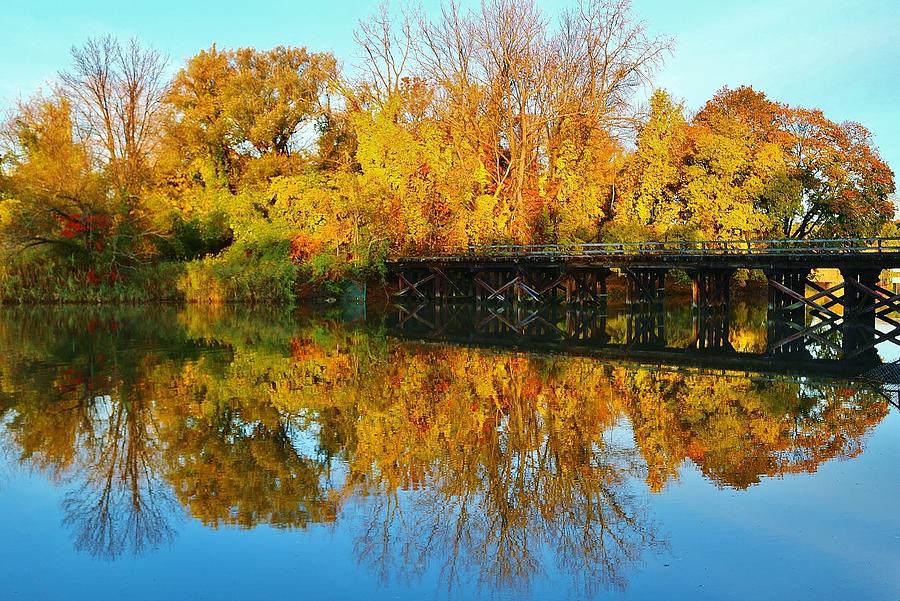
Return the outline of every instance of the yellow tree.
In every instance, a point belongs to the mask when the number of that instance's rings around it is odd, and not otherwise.
[[[483,3],[479,9],[467,11],[452,3],[444,6],[438,18],[401,19],[395,23],[386,8],[360,27],[357,38],[367,59],[365,77],[361,85],[379,108],[402,88],[404,77],[423,80],[433,92],[426,113],[439,127],[448,149],[467,166],[471,153],[480,160],[485,186],[475,194],[469,238],[485,239],[492,233],[485,223],[500,222],[493,234],[505,241],[566,240],[592,239],[604,215],[612,191],[608,176],[609,166],[616,154],[616,145],[607,143],[632,116],[631,96],[652,72],[667,49],[667,41],[649,36],[643,24],[635,19],[627,2],[588,0],[560,16],[557,28],[536,3],[497,0]],[[437,229],[453,228],[438,221]]]
[[[686,160],[683,195],[688,208],[688,219],[710,237],[742,237],[767,234],[783,237],[804,238],[814,236],[874,236],[893,215],[893,207],[887,198],[894,190],[894,175],[880,157],[868,131],[861,125],[851,122],[840,124],[830,121],[819,110],[788,106],[768,99],[765,94],[748,87],[721,90],[698,112],[690,129],[691,150]]]
[[[170,151],[176,153],[185,169],[196,171],[204,161],[210,163],[227,178],[231,189],[235,190],[242,185],[263,182],[272,175],[289,174],[304,166],[315,138],[314,126],[327,112],[327,94],[337,75],[336,61],[331,54],[310,52],[304,48],[278,47],[265,51],[248,48],[221,51],[215,45],[191,58],[175,76],[166,99],[173,112],[173,118],[168,126]]]
[[[683,199],[685,221],[699,231],[705,239],[734,239],[763,238],[772,228],[772,221],[759,207],[759,202],[766,192],[769,183],[784,167],[784,157],[780,148],[774,143],[755,144],[745,126],[738,119],[712,125],[702,122],[692,125],[688,131],[691,152],[683,169],[683,184],[681,195]]]
[[[18,260],[43,258],[46,262],[62,259],[64,263],[93,274],[95,284],[100,278],[94,270],[103,269],[103,275],[117,274],[119,266],[129,259],[131,250],[121,235],[129,215],[124,214],[116,196],[111,193],[107,175],[96,168],[89,144],[75,137],[69,101],[63,97],[47,98],[37,97],[21,105],[5,127],[6,147],[3,169],[6,175],[0,182],[0,224],[4,245],[9,252],[27,250]]]
[[[422,82],[402,81],[401,93],[390,98],[382,107],[358,112],[353,117],[357,143],[356,157],[362,172],[360,183],[380,200],[382,222],[395,250],[451,247],[469,242],[486,225],[472,222],[481,217],[494,224],[495,211],[483,216],[479,214],[479,197],[484,195],[487,182],[485,170],[475,154],[453,147],[440,123],[430,119],[409,119],[409,107],[416,104],[415,88]]]
[[[620,224],[635,225],[646,230],[648,236],[662,237],[667,230],[683,222],[683,201],[680,194],[682,178],[681,169],[684,155],[687,151],[687,129],[682,106],[674,101],[668,93],[662,90],[656,90],[651,98],[649,117],[638,133],[637,148],[629,159],[623,175],[623,189],[616,201],[616,219]]]

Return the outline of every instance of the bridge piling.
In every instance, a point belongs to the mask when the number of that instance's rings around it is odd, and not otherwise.
[[[592,267],[590,268],[572,268],[564,271],[564,276],[569,292],[567,302],[581,304],[598,303],[606,299],[607,295],[606,281],[612,270],[600,267]]]
[[[876,305],[879,295],[877,290],[881,269],[845,269],[839,270],[844,281],[843,302],[844,316],[849,319],[858,319],[864,323],[872,322],[873,327],[876,316]]]
[[[806,299],[806,289],[811,270],[807,268],[788,268],[784,269],[770,269],[764,271],[768,281],[769,307],[770,311],[787,315],[792,321],[802,320],[805,315],[806,307],[812,303]]]
[[[626,277],[626,305],[662,305],[665,297],[665,276],[668,270],[667,268],[627,268],[623,270]]]
[[[876,322],[879,316],[879,308],[885,307],[888,313],[895,308],[891,297],[897,297],[878,285],[881,269],[841,269],[841,275],[844,281],[843,292],[842,355],[851,357],[866,353],[871,354],[876,353],[873,342],[877,342],[880,338],[876,328]],[[883,315],[882,319],[894,320]]]
[[[719,308],[730,304],[731,296],[731,280],[736,270],[732,268],[713,268],[709,269],[698,269],[686,270],[692,281],[692,304],[695,309],[704,310]]]

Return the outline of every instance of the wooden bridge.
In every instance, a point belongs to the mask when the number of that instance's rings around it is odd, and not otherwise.
[[[781,332],[785,344],[799,345],[825,331],[841,328],[843,353],[854,355],[871,349],[883,340],[894,339],[900,334],[900,296],[880,284],[881,272],[900,267],[900,238],[859,238],[847,239],[605,243],[568,245],[496,245],[460,247],[441,254],[392,258],[387,263],[388,277],[397,284],[394,295],[418,303],[471,303],[476,306],[508,306],[526,309],[548,305],[589,306],[606,304],[608,279],[616,271],[626,280],[625,303],[644,315],[643,308],[663,305],[667,273],[679,268],[692,280],[692,305],[702,315],[719,313],[729,306],[734,273],[741,268],[761,270],[767,279],[770,322],[791,324],[794,331]],[[825,286],[811,276],[816,269],[839,270],[842,281]],[[889,326],[889,331],[875,327],[878,320]],[[812,315],[814,323],[807,323],[807,315]]]
[[[733,273],[742,268],[763,270],[769,283],[770,306],[791,311],[805,306],[830,317],[841,317],[835,308],[841,307],[843,317],[869,317],[898,309],[899,296],[878,285],[882,270],[900,267],[900,238],[854,239],[609,243],[566,245],[501,245],[471,246],[435,255],[391,258],[387,263],[388,276],[398,284],[395,295],[427,300],[585,304],[600,302],[607,297],[607,278],[616,270],[626,277],[626,303],[657,304],[664,299],[666,274],[673,269],[683,270],[693,281],[693,304],[698,307],[712,307],[729,303]],[[810,278],[813,269],[832,268],[840,271],[843,281],[826,289]]]

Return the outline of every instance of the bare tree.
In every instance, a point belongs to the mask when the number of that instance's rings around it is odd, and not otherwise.
[[[390,97],[399,93],[404,75],[413,57],[415,44],[415,33],[413,29],[413,20],[409,11],[404,12],[398,25],[394,26],[388,3],[384,1],[379,6],[375,15],[364,21],[360,21],[354,36],[363,54],[363,80],[362,84],[365,94],[364,101],[382,105]]]
[[[134,38],[124,45],[109,35],[88,40],[82,47],[72,47],[73,66],[71,71],[60,74],[63,92],[70,100],[80,135],[91,142],[96,151],[98,160],[107,168],[117,189],[128,198],[135,196],[147,172],[160,137],[162,101],[167,85],[165,74],[167,63],[165,57],[155,50],[143,47]]]
[[[585,0],[574,9],[563,14],[559,31],[554,42],[554,50],[562,67],[556,74],[556,101],[561,115],[576,115],[607,127],[632,126],[634,113],[631,102],[636,91],[642,86],[650,82],[650,77],[672,47],[671,39],[649,37],[644,22],[632,19],[630,0]]]

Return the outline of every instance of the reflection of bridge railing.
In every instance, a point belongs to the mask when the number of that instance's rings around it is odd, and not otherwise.
[[[860,376],[860,381],[867,383],[895,407],[900,411],[900,361],[881,364],[868,371]]]
[[[798,254],[869,253],[900,253],[900,237],[874,237],[868,238],[791,239],[757,240],[659,241],[562,244],[543,244],[521,245],[499,244],[456,246],[447,247],[441,250],[407,256],[400,260],[457,257],[469,259],[476,257],[591,257],[633,255],[717,256],[726,255],[773,255],[778,256]]]

